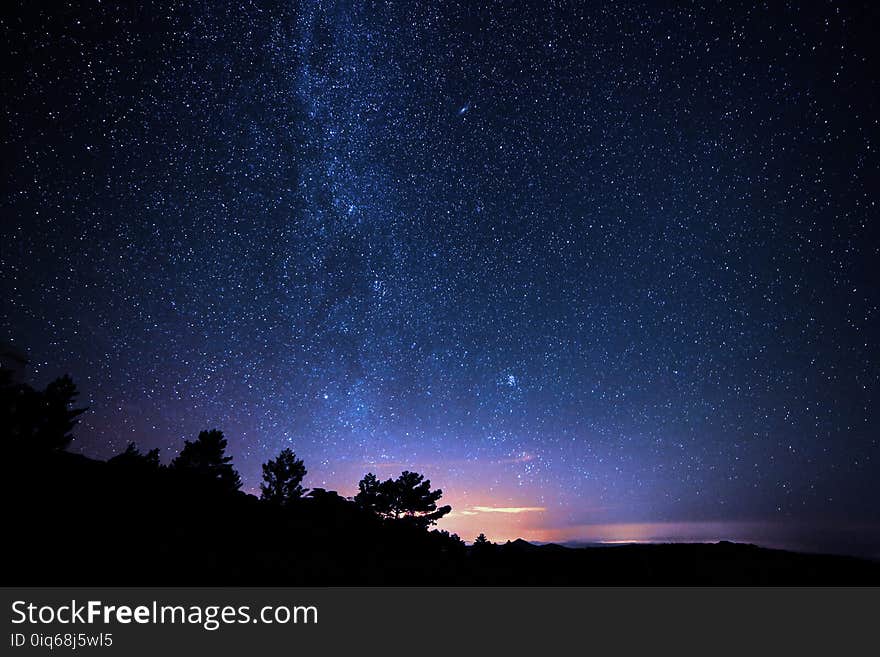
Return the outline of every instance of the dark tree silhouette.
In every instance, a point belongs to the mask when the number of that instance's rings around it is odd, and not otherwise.
[[[71,378],[65,375],[49,383],[42,392],[27,384],[14,382],[11,370],[3,369],[0,373],[0,423],[13,445],[18,449],[33,450],[64,450],[74,438],[71,433],[79,418],[86,408],[73,408],[78,392]]]
[[[445,551],[457,554],[463,554],[466,550],[466,543],[460,538],[458,534],[452,533],[446,530],[440,530],[434,529],[430,534],[440,540],[442,546]]]
[[[140,452],[135,442],[129,442],[125,450],[109,459],[108,463],[119,465],[126,467],[149,469],[156,470],[160,468],[159,453],[159,449],[155,448],[145,453]]]
[[[412,523],[425,528],[436,523],[437,520],[451,511],[451,507],[449,505],[438,508],[436,503],[442,496],[442,489],[431,490],[431,482],[419,473],[404,471],[395,482],[395,502],[393,508],[396,517],[402,517]]]
[[[389,479],[380,483],[373,473],[368,473],[359,483],[359,492],[355,497],[355,502],[363,508],[370,510],[382,517],[401,520],[422,528],[426,528],[451,511],[451,506],[437,507],[437,502],[443,494],[441,489],[432,491],[430,482],[419,473],[405,471],[395,480]]]
[[[372,512],[381,517],[387,517],[391,514],[393,494],[393,483],[390,479],[384,482],[380,482],[374,473],[367,473],[364,477],[358,484],[359,492],[354,498],[355,503],[362,508]]]
[[[300,499],[306,490],[300,485],[307,471],[302,460],[297,458],[292,449],[286,448],[280,452],[279,456],[274,460],[270,460],[262,465],[263,478],[264,482],[260,486],[262,499],[274,504],[285,505]]]
[[[232,457],[224,455],[228,443],[221,430],[216,430],[201,431],[196,441],[185,441],[184,447],[176,458],[170,464],[172,471],[182,472],[193,475],[198,478],[218,484],[221,488],[231,491],[237,491],[242,484],[239,474],[231,465]]]
[[[474,556],[481,558],[486,558],[496,553],[496,545],[489,540],[487,538],[484,533],[480,533],[474,542],[472,548]]]

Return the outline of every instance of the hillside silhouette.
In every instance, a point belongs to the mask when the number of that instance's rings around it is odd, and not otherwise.
[[[222,432],[209,429],[185,444],[167,467],[160,463],[157,449],[142,454],[134,443],[106,462],[65,451],[82,408],[75,407],[76,388],[66,376],[39,392],[4,372],[0,379],[0,421],[4,437],[2,502],[6,527],[6,585],[320,585],[693,585],[726,584],[857,585],[880,584],[880,563],[856,558],[795,553],[732,543],[616,546],[599,548],[568,548],[557,545],[534,545],[522,540],[494,545],[482,535],[469,547],[456,535],[431,528],[451,507],[437,505],[442,496],[422,474],[409,472],[383,482],[368,472],[359,484],[359,494],[350,499],[320,488],[308,490],[302,486],[307,466],[289,449],[263,465],[262,499],[243,492]]]

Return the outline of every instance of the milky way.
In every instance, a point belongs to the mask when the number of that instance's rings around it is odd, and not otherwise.
[[[90,406],[72,449],[103,458],[131,441],[161,447],[166,461],[202,428],[223,428],[248,491],[257,489],[260,464],[290,445],[310,470],[305,483],[350,493],[366,470],[388,476],[408,467],[426,473],[456,508],[444,527],[507,537],[622,540],[691,534],[814,544],[829,532],[846,547],[880,527],[878,468],[878,150],[877,12],[867,6],[637,5],[430,3],[215,2],[153,5],[139,2],[38,10],[25,3],[3,9],[2,338],[29,353],[29,375],[38,384],[69,371]]]

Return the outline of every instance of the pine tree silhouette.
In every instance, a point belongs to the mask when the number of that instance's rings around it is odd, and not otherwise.
[[[392,486],[388,485],[391,480],[384,482],[380,482],[374,473],[367,473],[364,477],[358,484],[359,492],[355,495],[354,500],[357,505],[366,510],[372,512],[381,517],[387,517],[391,513],[393,494],[391,490]]]
[[[49,383],[42,392],[25,383],[15,383],[11,370],[3,369],[0,373],[0,425],[14,448],[26,450],[64,450],[73,439],[72,432],[85,408],[73,408],[78,392],[71,378],[65,375]]]
[[[306,490],[300,485],[307,471],[302,460],[297,458],[290,448],[283,449],[275,460],[270,460],[262,465],[264,483],[260,485],[262,499],[271,503],[282,505],[286,505],[301,498]]]
[[[430,490],[431,482],[418,473],[405,471],[396,480],[392,479],[380,482],[374,474],[368,473],[359,483],[359,492],[354,499],[361,507],[372,511],[381,517],[403,521],[422,528],[426,528],[451,511],[451,506],[437,507],[437,502],[442,495],[442,489]]]
[[[206,482],[212,482],[229,491],[238,491],[242,484],[239,474],[231,465],[232,457],[224,455],[228,443],[221,430],[216,430],[201,431],[196,441],[186,441],[180,453],[170,464],[172,471],[186,473]]]
[[[160,468],[159,453],[159,449],[155,448],[145,453],[140,452],[135,442],[129,442],[124,451],[108,459],[108,463],[128,467],[148,469],[156,470]]]

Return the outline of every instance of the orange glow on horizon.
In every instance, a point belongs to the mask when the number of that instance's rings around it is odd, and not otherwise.
[[[530,542],[549,543],[581,542],[588,543],[711,542],[723,540],[770,543],[774,533],[772,524],[764,522],[681,521],[675,522],[614,522],[614,517],[621,511],[611,507],[578,503],[579,517],[596,518],[594,522],[572,522],[568,508],[561,504],[547,504],[542,491],[521,487],[510,481],[494,488],[473,488],[473,482],[484,480],[486,463],[458,460],[426,462],[404,462],[396,460],[369,464],[358,462],[339,464],[333,480],[318,483],[350,497],[358,491],[354,484],[368,471],[378,472],[381,478],[392,476],[403,470],[431,473],[432,487],[442,488],[445,494],[439,503],[452,505],[452,512],[438,522],[437,528],[457,534],[469,544],[482,532],[493,542],[500,543],[521,538]],[[510,456],[509,462],[528,461],[532,455],[524,453]]]
[[[532,542],[549,543],[573,542],[615,544],[681,542],[716,542],[722,540],[755,542],[768,535],[768,523],[752,522],[688,522],[602,523],[550,527],[544,514],[536,506],[534,511],[518,513],[473,512],[469,514],[454,513],[440,523],[441,528],[458,534],[469,543],[482,531],[491,541],[501,543],[519,538]]]

